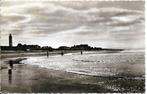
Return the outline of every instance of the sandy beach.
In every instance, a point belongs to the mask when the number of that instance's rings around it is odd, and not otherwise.
[[[3,63],[1,69],[1,88],[2,92],[17,93],[33,93],[31,92],[38,93],[45,93],[49,92],[58,93],[56,92],[63,93],[63,92],[70,93],[108,93],[106,92],[113,93],[118,93],[116,92],[123,93],[144,93],[145,91],[145,78],[141,75],[145,73],[141,71],[140,70],[137,74],[136,72],[137,71],[133,69],[130,71],[134,70],[134,73],[130,72],[130,75],[127,71],[127,75],[126,72],[122,72],[117,75],[113,76],[109,75],[107,76],[93,75],[82,74],[73,72],[69,72],[62,70],[56,70],[38,66],[39,65],[32,65],[24,63],[22,64],[14,64],[14,66],[11,77],[8,73],[8,68],[9,64]],[[134,62],[134,64],[127,65],[128,67],[132,67],[136,66],[141,67],[140,68],[144,66],[144,63],[138,64],[137,62],[137,66]],[[121,68],[125,68],[127,67],[123,67]],[[126,70],[128,69],[123,69]]]

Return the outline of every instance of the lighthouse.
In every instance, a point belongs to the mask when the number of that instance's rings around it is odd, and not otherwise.
[[[10,47],[14,46],[12,44],[12,36],[13,35],[9,34],[9,47]]]

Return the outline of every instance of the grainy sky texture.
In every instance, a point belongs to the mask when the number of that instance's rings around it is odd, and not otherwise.
[[[145,27],[144,6],[144,1],[114,1],[116,2],[108,1],[57,1],[59,2],[51,1],[47,1],[42,0],[38,1],[33,0],[29,1],[18,0],[12,1],[14,0],[1,0],[1,22],[0,20],[1,27],[1,45],[8,45],[8,34],[12,32],[14,45],[16,45],[19,43],[33,44],[37,44],[43,46],[47,45],[52,47],[67,46],[71,46],[75,44],[88,44],[92,46],[110,48],[121,48],[130,49],[134,48],[136,49],[140,49],[144,48]]]

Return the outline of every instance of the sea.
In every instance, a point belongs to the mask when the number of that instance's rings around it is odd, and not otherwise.
[[[126,50],[124,51],[115,52],[101,51],[84,51],[82,55],[81,54],[80,52],[74,53],[70,53],[62,55],[64,56],[59,55],[55,55],[53,56],[49,55],[48,57],[46,56],[37,56],[27,57],[27,59],[20,62],[22,63],[31,65],[35,65],[41,67],[49,69],[58,70],[74,73],[79,74],[93,76],[97,76],[108,77],[112,76],[117,77],[125,77],[135,79],[140,79],[145,77],[145,51],[143,50]]]

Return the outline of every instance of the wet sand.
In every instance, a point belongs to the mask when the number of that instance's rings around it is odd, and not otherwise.
[[[7,64],[3,64],[1,70],[1,88],[2,92],[17,93],[50,93],[48,92],[61,93],[65,92],[68,93],[108,93],[106,92],[112,93],[116,92],[123,93],[144,93],[145,91],[145,79],[141,79],[139,78],[134,79],[114,77],[96,77],[84,75],[77,74],[65,72],[65,71],[58,70],[54,70],[43,68],[36,66],[29,65],[23,64],[16,64],[15,63],[14,68],[12,71],[12,75],[8,75],[8,66]]]

